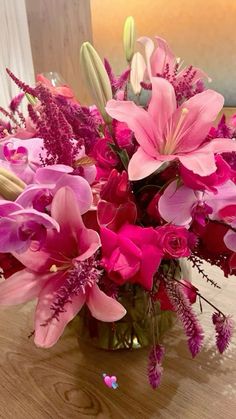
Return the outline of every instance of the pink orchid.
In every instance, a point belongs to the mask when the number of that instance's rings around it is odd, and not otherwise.
[[[199,191],[195,191],[185,186],[178,187],[177,181],[173,181],[165,190],[158,203],[158,207],[160,214],[165,221],[181,226],[189,226],[196,216],[200,222],[200,218],[209,215],[210,219],[220,220],[219,211],[229,205],[236,204],[236,185],[231,181],[229,181],[224,184],[217,187],[217,193],[208,191],[204,192]]]
[[[159,266],[163,255],[161,250],[158,245],[158,233],[152,228],[144,228],[137,226],[126,224],[116,233],[104,227],[101,230],[101,234],[103,262],[105,268],[108,273],[109,278],[121,286],[128,281],[134,283],[138,283],[148,290],[152,290],[153,281],[153,277]]]
[[[88,211],[91,206],[93,197],[92,196],[92,192],[89,184],[83,177],[71,174],[74,169],[69,166],[58,164],[39,168],[36,172],[34,179],[35,183],[26,187],[26,188],[17,199],[16,202],[26,208],[31,207],[43,212],[46,208],[50,208],[53,197],[60,188],[66,186],[70,187],[74,192],[77,199],[77,202],[80,208],[81,214],[83,214]]]
[[[151,82],[152,77],[160,76],[168,75],[170,78],[174,76],[177,81],[183,79],[186,74],[187,68],[184,68],[180,71],[178,71],[180,67],[180,61],[176,58],[174,54],[165,40],[157,36],[154,38],[157,42],[157,47],[155,48],[154,42],[149,38],[144,36],[139,38],[138,42],[144,46],[144,50],[145,54],[147,69],[148,76]],[[191,67],[192,72],[193,76],[191,80],[192,85],[202,78],[208,78],[208,81],[211,81],[205,72],[195,67]]]
[[[0,252],[23,252],[31,246],[34,248],[41,247],[46,239],[47,234],[47,230],[52,229],[59,231],[59,224],[52,218],[49,215],[41,213],[33,209],[26,210],[17,203],[9,201],[0,201]]]
[[[39,138],[33,138],[22,140],[18,138],[11,138],[0,143],[0,157],[3,161],[0,160],[0,167],[2,163],[2,165],[8,168],[21,178],[24,182],[28,184],[32,182],[34,177],[35,172],[41,164],[40,156],[44,156],[43,145],[43,139]]]
[[[236,142],[230,139],[223,139],[218,138],[207,142],[205,140],[213,121],[223,106],[223,97],[219,94],[211,90],[207,90],[194,96],[188,100],[177,109],[175,93],[173,87],[167,80],[157,77],[152,79],[152,96],[147,111],[129,101],[118,101],[112,100],[108,102],[106,109],[109,115],[122,122],[126,122],[130,129],[134,132],[136,139],[139,143],[139,147],[132,157],[129,164],[128,171],[130,180],[140,180],[150,175],[162,166],[163,162],[168,162],[178,159],[184,167],[201,176],[208,176],[217,170],[214,154],[229,151],[236,151]]]
[[[20,255],[14,255],[24,264],[25,268],[0,284],[0,305],[10,305],[22,303],[32,299],[38,297],[35,318],[35,342],[38,347],[50,347],[55,344],[63,332],[65,327],[76,315],[82,307],[86,303],[93,316],[99,320],[112,322],[118,320],[124,316],[126,312],[122,305],[101,291],[97,283],[99,276],[99,272],[96,267],[96,262],[93,256],[100,246],[100,239],[98,233],[85,227],[82,220],[80,210],[75,195],[69,187],[62,187],[56,194],[52,202],[51,215],[60,226],[60,232],[50,232],[42,248],[36,252],[29,250]]]

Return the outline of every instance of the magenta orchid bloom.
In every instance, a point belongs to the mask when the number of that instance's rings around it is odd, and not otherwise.
[[[130,180],[140,180],[150,175],[162,166],[163,162],[169,162],[178,159],[184,167],[201,176],[208,176],[217,170],[214,154],[229,151],[236,151],[236,142],[230,139],[214,139],[208,142],[205,141],[207,135],[214,120],[221,109],[224,101],[221,95],[211,90],[207,90],[194,96],[188,100],[177,109],[175,93],[173,87],[167,80],[157,77],[152,79],[152,96],[147,111],[129,101],[118,101],[112,100],[108,102],[106,109],[109,115],[122,122],[126,122],[130,129],[134,132],[136,139],[139,143],[139,147],[132,157],[129,164],[128,171]]]
[[[38,347],[50,347],[55,344],[63,332],[65,327],[76,315],[86,302],[93,316],[99,320],[111,322],[118,320],[124,316],[126,311],[120,303],[108,296],[100,290],[97,284],[99,273],[96,266],[96,262],[93,256],[100,246],[100,239],[98,233],[93,230],[87,229],[83,223],[77,200],[72,190],[67,187],[62,187],[56,194],[52,202],[51,215],[60,226],[60,232],[51,231],[43,246],[37,253],[37,258],[31,249],[20,255],[14,254],[21,263],[26,267],[0,284],[0,305],[7,305],[19,304],[38,297],[35,318],[35,342]]]
[[[236,204],[236,186],[231,180],[222,185],[216,187],[217,193],[208,191],[204,192],[200,191],[195,191],[185,186],[178,187],[177,181],[173,181],[165,190],[158,203],[158,208],[162,218],[169,223],[173,223],[180,226],[189,226],[193,219],[198,216],[198,220],[202,216],[209,216],[210,219],[217,220],[223,220],[220,216],[220,210],[229,205]]]
[[[59,224],[52,218],[49,215],[41,213],[33,209],[26,210],[18,204],[13,202],[3,200],[5,201],[0,201],[0,252],[24,252],[31,246],[36,250],[41,247],[46,239],[47,234],[47,230],[52,229],[59,231]]]
[[[177,81],[181,80],[186,73],[187,69],[188,68],[184,68],[175,75],[176,63],[180,67],[179,59],[176,58],[174,54],[165,40],[161,38],[156,36],[155,39],[157,42],[157,47],[155,48],[154,42],[148,37],[139,37],[138,42],[142,44],[144,47],[147,69],[147,73],[150,80],[154,77],[162,75],[163,76],[168,71],[169,77],[174,76]],[[212,80],[207,76],[207,74],[200,69],[195,67],[191,67],[192,72],[193,76],[191,79],[192,84],[203,78],[208,78],[208,82]]]
[[[80,206],[81,215],[88,211],[91,206],[93,197],[91,189],[89,184],[83,177],[71,174],[73,170],[70,166],[60,164],[49,166],[37,169],[34,179],[35,183],[27,187],[15,201],[26,208],[31,207],[43,212],[46,208],[50,208],[53,197],[60,188],[67,186],[73,190],[76,196],[78,205]]]
[[[3,160],[3,166],[8,168],[21,178],[24,182],[28,184],[32,182],[34,177],[35,172],[41,163],[40,158],[44,155],[43,146],[43,139],[39,138],[34,138],[22,140],[17,138],[12,138],[8,140],[1,142],[0,158]],[[0,163],[1,166],[1,160]]]

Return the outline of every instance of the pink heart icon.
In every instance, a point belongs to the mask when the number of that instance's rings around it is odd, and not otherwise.
[[[116,383],[117,379],[115,376],[111,376],[111,377],[107,375],[104,377],[104,381],[106,385],[110,388],[112,388],[115,383]]]

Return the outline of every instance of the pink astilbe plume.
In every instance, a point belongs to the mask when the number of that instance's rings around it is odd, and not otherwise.
[[[149,382],[152,388],[155,389],[159,387],[161,380],[163,372],[162,363],[164,357],[165,349],[162,345],[156,344],[158,345],[153,346],[149,354],[148,367],[148,376]]]
[[[5,69],[10,77],[21,90],[23,90],[23,92],[27,93],[33,96],[35,96],[35,89],[30,87],[30,86],[20,80],[7,68]]]
[[[204,334],[202,328],[197,319],[195,314],[192,309],[191,304],[185,295],[180,284],[177,283],[173,280],[166,280],[166,288],[167,294],[172,305],[176,313],[184,328],[185,333],[188,338],[188,346],[191,353],[194,358],[200,351],[203,343]]]
[[[38,112],[34,109],[32,105],[28,105],[29,114],[31,118],[36,126],[38,136],[44,139],[44,147],[47,152],[47,156],[45,160],[45,164],[64,164],[72,166],[77,152],[77,147],[73,141],[73,131],[70,125],[67,121],[63,113],[56,104],[50,91],[41,84],[40,84],[35,88],[36,96],[40,100],[41,104]]]
[[[130,70],[129,68],[123,71],[123,73],[118,77],[114,76],[116,75],[114,74],[111,66],[107,59],[104,59],[104,65],[110,81],[112,89],[113,94],[114,96],[118,89],[119,90],[125,87],[125,86],[128,81],[129,76],[130,74]]]
[[[231,316],[224,316],[220,313],[215,312],[212,316],[212,320],[215,327],[216,335],[216,345],[218,349],[221,354],[227,349],[230,343],[232,337],[234,324],[232,319]]]

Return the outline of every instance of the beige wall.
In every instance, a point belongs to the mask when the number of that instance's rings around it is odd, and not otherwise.
[[[92,39],[90,4],[90,0],[26,0],[27,13],[35,74],[43,72],[54,71],[59,72],[67,82],[71,85],[75,92],[77,97],[82,101],[88,101],[88,96],[87,91],[80,73],[79,58],[80,47],[83,41]]]
[[[108,57],[116,70],[120,71],[124,64],[122,50],[122,27],[126,16],[133,15],[136,20],[139,35],[147,35],[152,36],[156,34],[166,39],[179,57],[185,60],[186,64],[193,64],[205,70],[213,79],[212,87],[224,94],[228,105],[236,106],[236,0],[91,0],[92,23],[94,44],[102,55]]]

